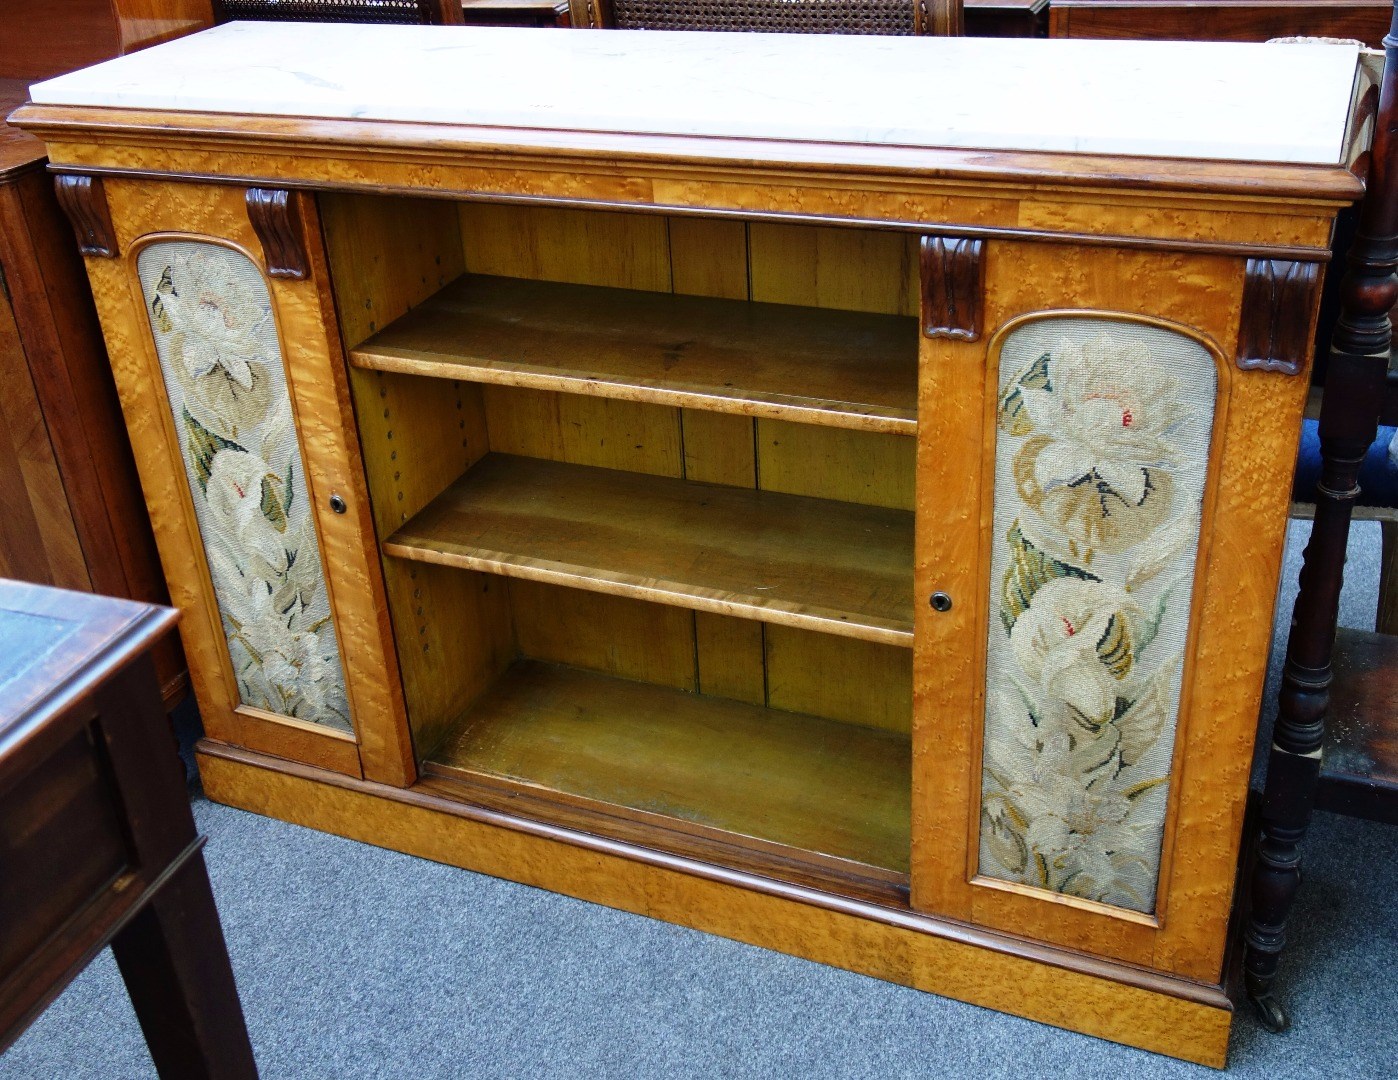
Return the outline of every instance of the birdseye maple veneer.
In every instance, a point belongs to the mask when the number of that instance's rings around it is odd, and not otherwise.
[[[1335,214],[1357,198],[1374,80],[1352,47],[949,40],[232,24],[39,85],[17,121],[42,136],[86,257],[207,732],[198,757],[209,796],[262,813],[735,938],[1166,1054],[1222,1066],[1232,1013],[1224,973],[1244,807],[1318,296]]]

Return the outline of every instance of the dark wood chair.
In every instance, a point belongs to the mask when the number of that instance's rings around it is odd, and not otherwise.
[[[1301,879],[1301,843],[1315,807],[1398,823],[1398,636],[1337,631],[1340,592],[1351,521],[1361,497],[1362,475],[1384,416],[1392,341],[1391,312],[1398,294],[1398,131],[1398,4],[1393,6],[1366,189],[1340,290],[1339,314],[1332,333],[1318,420],[1319,478],[1314,487],[1314,522],[1300,577],[1300,589],[1294,610],[1261,810],[1261,832],[1252,879],[1244,965],[1247,989],[1266,1026],[1277,1032],[1288,1026],[1288,1015],[1273,994],[1289,914]]]
[[[786,0],[570,0],[571,21],[574,28],[851,34],[911,36],[915,35],[960,36],[963,32],[962,0],[803,0],[797,4]]]
[[[217,23],[236,21],[279,21],[454,25],[463,23],[460,0],[212,0],[214,17]]]

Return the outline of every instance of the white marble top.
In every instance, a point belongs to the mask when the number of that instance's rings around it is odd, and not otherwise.
[[[476,126],[1003,150],[1035,150],[1308,164],[1337,163],[1352,95],[1357,49],[1350,46],[1066,40],[958,39],[618,31],[544,31],[535,29],[244,23],[226,25],[32,86],[35,103],[318,118],[429,122]]]

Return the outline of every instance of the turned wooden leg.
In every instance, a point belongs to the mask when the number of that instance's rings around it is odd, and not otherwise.
[[[113,941],[112,947],[158,1072],[164,1080],[255,1080],[257,1072],[202,853],[195,853]]]
[[[1332,675],[1331,667],[1345,554],[1360,465],[1376,434],[1392,340],[1389,312],[1398,298],[1398,119],[1398,4],[1395,0],[1390,32],[1385,39],[1386,60],[1364,198],[1340,290],[1340,312],[1333,331],[1319,424],[1322,464],[1311,538],[1306,550],[1290,635],[1263,803],[1261,836],[1253,875],[1244,964],[1247,990],[1268,1029],[1279,1032],[1289,1024],[1286,1012],[1272,995],[1285,938],[1286,922],[1301,879],[1301,844],[1313,809]]]
[[[1356,455],[1322,437],[1322,470],[1311,537],[1306,549],[1290,634],[1262,808],[1262,830],[1252,884],[1251,913],[1246,932],[1245,974],[1247,990],[1267,1028],[1281,1032],[1289,1023],[1285,1012],[1271,993],[1284,943],[1286,922],[1300,882],[1300,843],[1306,832],[1314,801],[1331,679],[1331,660],[1351,511],[1358,490],[1356,481],[1367,444]]]
[[[1369,253],[1362,230],[1351,252],[1344,307],[1337,325],[1319,423],[1322,465],[1311,537],[1306,549],[1290,634],[1262,808],[1262,829],[1252,883],[1250,916],[1246,931],[1245,975],[1247,990],[1268,1029],[1281,1031],[1289,1018],[1271,993],[1285,939],[1286,922],[1301,879],[1301,844],[1313,809],[1332,675],[1331,665],[1346,551],[1360,465],[1378,430],[1378,413],[1387,367],[1391,334],[1385,299],[1397,290],[1392,276],[1394,245],[1385,245],[1382,260]]]

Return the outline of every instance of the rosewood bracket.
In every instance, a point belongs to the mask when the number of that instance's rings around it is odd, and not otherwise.
[[[1385,41],[1386,59],[1366,193],[1360,208],[1359,223],[1340,290],[1340,313],[1333,335],[1319,423],[1322,469],[1311,536],[1306,549],[1288,644],[1262,807],[1261,835],[1252,880],[1244,965],[1247,990],[1267,1028],[1279,1032],[1289,1025],[1288,1014],[1271,993],[1285,942],[1286,923],[1301,879],[1301,846],[1314,805],[1332,681],[1332,662],[1346,549],[1361,464],[1376,435],[1392,340],[1389,312],[1398,296],[1398,134],[1393,131],[1398,114],[1398,6],[1395,0],[1392,24]]]
[[[80,250],[84,255],[113,258],[118,254],[117,242],[101,177],[61,173],[53,177],[57,199],[73,227]]]
[[[249,220],[261,243],[268,275],[274,278],[305,280],[309,274],[309,262],[306,249],[301,201],[304,196],[286,189],[248,188],[245,199]]]
[[[1270,371],[1293,375],[1301,373],[1311,346],[1312,320],[1321,279],[1319,263],[1274,259],[1254,258],[1248,260],[1241,308],[1236,360],[1239,369]]]
[[[925,235],[921,239],[920,252],[921,300],[921,323],[923,335],[932,338],[947,338],[963,341],[976,341],[982,332],[984,281],[984,240]]]

